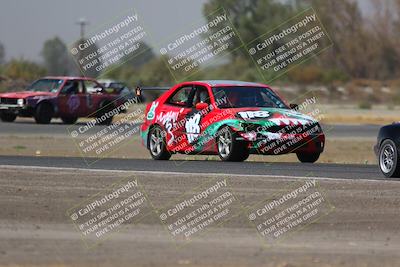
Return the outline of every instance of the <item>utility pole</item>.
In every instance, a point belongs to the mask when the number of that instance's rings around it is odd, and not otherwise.
[[[84,29],[85,31],[85,26],[86,26],[90,23],[88,23],[85,18],[80,18],[77,22],[77,23],[80,27],[80,36],[81,40],[83,40],[85,35]]]

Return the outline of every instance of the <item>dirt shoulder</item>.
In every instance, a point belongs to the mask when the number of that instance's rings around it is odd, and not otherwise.
[[[277,241],[266,243],[246,216],[240,215],[232,218],[219,226],[213,226],[200,235],[193,235],[189,243],[173,240],[155,212],[136,223],[122,226],[119,231],[89,250],[85,248],[80,234],[66,215],[66,211],[70,208],[127,176],[137,178],[143,187],[155,210],[160,210],[168,203],[176,203],[184,192],[193,193],[207,181],[211,179],[229,179],[229,186],[235,196],[245,208],[263,199],[273,199],[304,180],[284,178],[245,176],[172,175],[164,176],[147,173],[127,173],[61,170],[2,168],[0,178],[0,265],[7,266],[162,266],[299,266],[397,266],[400,259],[398,252],[400,248],[399,220],[400,186],[399,182],[383,181],[347,180],[318,180],[319,186],[324,197],[334,208],[326,215],[300,229],[289,233]],[[240,208],[235,201],[231,209]]]

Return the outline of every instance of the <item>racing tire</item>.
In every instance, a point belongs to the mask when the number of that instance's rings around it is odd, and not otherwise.
[[[238,140],[236,140],[237,134],[236,132],[232,131],[230,127],[226,126],[218,131],[216,139],[217,151],[219,156],[222,161],[241,162],[245,161],[250,155],[248,147],[246,142]]]
[[[41,124],[48,124],[50,123],[53,116],[53,108],[50,103],[40,103],[36,109],[34,116],[36,123]]]
[[[17,115],[12,113],[0,112],[0,117],[1,121],[6,122],[14,122],[17,116]]]
[[[378,157],[379,165],[381,171],[385,177],[392,178],[396,178],[400,177],[400,159],[396,145],[392,140],[388,139],[381,144],[381,145],[379,149]]]
[[[114,108],[114,106],[109,102],[102,102],[99,108],[99,110],[96,117],[99,119],[100,118],[104,115],[113,110]],[[100,122],[99,121],[99,125],[111,125],[112,123],[114,115],[110,117],[105,119]]]
[[[61,117],[62,122],[65,124],[73,124],[77,122],[78,118],[76,117]]]
[[[149,135],[149,143],[148,147],[151,157],[156,160],[169,160],[171,156],[171,154],[167,149],[165,137],[165,131],[159,126],[155,126],[150,130]]]
[[[315,163],[319,158],[321,153],[317,152],[318,153],[310,153],[298,152],[297,155],[298,160],[303,163]]]

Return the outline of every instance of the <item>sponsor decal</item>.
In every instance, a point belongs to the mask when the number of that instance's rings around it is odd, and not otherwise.
[[[200,123],[201,119],[201,115],[200,113],[196,113],[191,117],[188,118],[185,124],[186,131],[187,135],[187,139],[190,144],[191,144],[197,139],[199,135],[201,130]]]
[[[147,115],[147,120],[153,120],[155,116],[155,109],[158,107],[159,103],[157,102],[153,102]]]
[[[272,118],[269,120],[279,126],[294,125],[306,125],[312,122],[303,119],[287,118]]]
[[[263,118],[267,118],[271,115],[270,114],[268,111],[264,111],[261,110],[257,111],[247,111],[239,112],[238,114],[244,119],[252,119]]]
[[[162,112],[157,116],[156,121],[161,123],[165,128],[167,132],[167,136],[168,135],[171,137],[166,139],[168,140],[167,144],[170,145],[174,142],[175,138],[175,137],[172,130],[174,127],[178,118],[179,112],[170,111],[165,113],[163,112]]]
[[[80,99],[78,95],[71,95],[68,99],[67,104],[70,112],[74,112],[79,108],[80,104]]]

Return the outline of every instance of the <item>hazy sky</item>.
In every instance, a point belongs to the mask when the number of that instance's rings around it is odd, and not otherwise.
[[[196,21],[203,21],[202,7],[206,0],[146,0],[140,1],[122,0],[8,0],[0,0],[0,42],[4,44],[6,52],[6,58],[15,57],[23,57],[29,59],[40,60],[40,54],[44,41],[58,35],[65,43],[70,44],[79,38],[80,31],[76,21],[82,17],[86,18],[90,23],[87,28],[88,32],[130,9],[136,9],[137,13],[143,18],[148,32],[157,37],[166,36],[170,34],[176,34],[178,29]]]
[[[76,23],[80,17],[85,17],[90,23],[86,32],[90,32],[95,28],[127,10],[134,8],[143,19],[146,26],[146,31],[158,38],[171,34],[175,35],[180,29],[184,29],[189,24],[203,20],[202,10],[203,4],[208,0],[145,0],[141,1],[123,0],[6,0],[0,0],[0,42],[4,44],[6,51],[6,59],[13,57],[22,57],[35,60],[41,60],[40,54],[44,41],[58,35],[67,45],[79,39],[79,27]],[[367,0],[359,0],[361,4]]]

